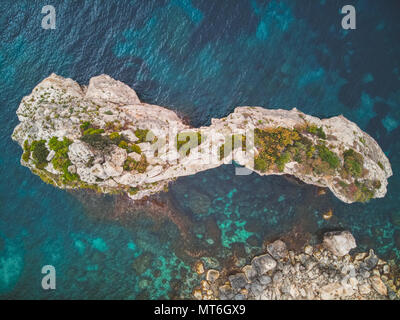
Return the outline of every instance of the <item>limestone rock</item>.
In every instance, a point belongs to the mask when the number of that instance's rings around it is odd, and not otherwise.
[[[304,251],[306,254],[311,256],[313,254],[313,250],[312,246],[308,245],[306,247],[305,245]]]
[[[75,174],[77,171],[76,166],[74,165],[70,165],[67,169],[71,174]]]
[[[195,265],[195,270],[198,275],[199,273],[199,275],[204,273],[205,272],[204,268],[204,264],[200,261],[197,261]]]
[[[128,86],[121,82],[113,79],[106,75],[101,75],[103,76],[94,77],[90,80],[85,97],[87,99],[100,102],[105,102],[103,101],[124,105],[139,104],[140,101],[135,91]]]
[[[115,177],[120,176],[123,172],[123,167],[121,166],[119,166],[114,163],[110,161],[106,161],[103,166],[105,174],[110,177]]]
[[[86,144],[78,140],[73,143],[69,146],[69,150],[68,155],[72,163],[82,165],[86,165],[86,164],[94,155],[93,153]]]
[[[96,177],[104,180],[108,178],[109,176],[105,171],[102,165],[100,164],[95,164],[91,169],[91,173]]]
[[[286,245],[283,241],[279,240],[274,241],[274,242],[267,245],[267,250],[268,252],[273,258],[278,260],[283,258],[287,257],[288,253],[288,251]]]
[[[128,156],[129,157],[138,162],[141,160],[141,155],[135,152],[131,152],[133,153],[129,153]]]
[[[194,298],[198,300],[202,300],[203,296],[202,297],[202,293],[200,289],[195,289],[192,294],[193,294]]]
[[[265,254],[260,256],[256,257],[252,260],[252,265],[253,267],[259,275],[261,275],[265,274],[269,271],[274,270],[277,264],[275,260],[268,254]]]
[[[371,291],[371,289],[369,285],[367,284],[363,284],[359,286],[359,290],[360,294],[364,295],[368,295]]]
[[[271,277],[267,276],[268,275],[264,275],[260,277],[259,276],[259,280],[262,285],[267,285],[272,282],[272,281]]]
[[[253,281],[257,276],[257,272],[253,266],[251,265],[247,265],[243,267],[242,270],[246,276],[249,282]]]
[[[232,299],[234,295],[234,292],[231,286],[227,285],[224,285],[219,287],[219,291],[221,300],[223,300]]]
[[[81,86],[74,81],[53,74],[41,82],[28,96],[23,98],[17,110],[17,115],[20,122],[14,130],[12,138],[23,147],[25,141],[51,140],[54,136],[61,140],[66,138],[72,141],[68,151],[68,156],[81,181],[90,184],[105,194],[123,190],[134,200],[154,194],[163,190],[166,185],[179,177],[191,175],[220,166],[233,160],[242,165],[247,172],[251,170],[261,175],[292,175],[306,183],[330,189],[336,197],[348,204],[360,200],[350,196],[338,181],[348,184],[354,183],[354,176],[343,182],[338,169],[333,173],[317,175],[300,170],[299,163],[292,161],[286,164],[280,172],[276,167],[262,172],[254,167],[254,155],[258,152],[255,147],[245,153],[239,148],[229,151],[225,158],[220,158],[218,154],[225,142],[225,138],[237,134],[245,134],[255,129],[284,128],[291,130],[299,126],[303,126],[305,122],[323,129],[326,134],[326,143],[343,163],[343,150],[353,149],[363,156],[365,172],[361,182],[373,184],[373,189],[368,197],[380,198],[386,195],[388,179],[393,173],[389,161],[375,140],[353,123],[342,116],[320,119],[303,113],[296,109],[288,110],[245,106],[235,108],[233,113],[222,119],[212,119],[210,127],[191,128],[181,120],[175,112],[166,108],[141,102],[134,90],[125,84],[106,75],[97,76],[91,79],[87,88]],[[134,176],[124,175],[124,163],[127,157],[126,150],[133,146],[114,144],[109,139],[112,133],[119,133],[132,144],[138,144],[141,149],[141,157],[129,151],[132,159],[138,163],[145,156],[147,162],[140,163],[141,173],[135,171]],[[201,144],[191,149],[189,154],[178,152],[176,144],[176,136],[178,132],[204,136]],[[50,164],[39,172],[32,161],[21,161],[24,165],[40,176],[49,176],[48,172],[61,177],[62,172],[57,172]],[[87,134],[84,140],[81,126],[86,123],[92,125],[91,129],[100,130],[94,136]],[[139,129],[148,136],[154,136],[151,142],[135,136]],[[63,188],[79,188],[81,183],[63,183],[56,186]],[[318,139],[305,133],[312,143],[316,144]],[[128,162],[125,170],[134,170]],[[48,162],[55,154],[50,152]],[[210,142],[214,143],[213,148],[208,147]],[[155,154],[155,146],[160,147]],[[280,252],[275,257],[279,260]],[[104,173],[98,165],[103,167]]]
[[[378,258],[375,254],[373,250],[372,249],[369,251],[369,255],[364,259],[363,267],[364,265],[367,270],[371,270],[374,269],[377,264],[379,259]]]
[[[372,286],[378,294],[385,296],[388,294],[387,288],[383,282],[380,277],[375,275],[370,278],[370,282]]]
[[[320,290],[321,299],[324,300],[331,300],[340,298],[344,298],[350,296],[354,293],[353,289],[344,286],[338,283],[332,283],[322,287]]]
[[[342,232],[329,232],[324,235],[323,245],[330,251],[335,255],[341,257],[349,253],[351,249],[356,248],[356,242],[352,234],[348,231],[344,231]]]
[[[54,157],[55,155],[55,151],[53,150],[51,150],[48,155],[46,160],[50,162]]]
[[[248,284],[247,279],[244,273],[237,273],[237,274],[229,276],[229,280],[231,284],[231,287],[235,290],[239,290],[243,288]]]
[[[213,283],[219,278],[220,274],[218,270],[210,269],[209,271],[208,269],[206,276],[206,280],[210,282],[211,283]]]

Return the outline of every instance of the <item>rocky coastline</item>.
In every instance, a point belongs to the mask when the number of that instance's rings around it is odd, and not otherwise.
[[[126,193],[132,200],[138,200],[167,189],[171,182],[182,176],[192,175],[234,161],[248,170],[239,174],[255,172],[261,175],[291,175],[306,183],[330,189],[336,197],[347,203],[368,201],[373,198],[383,198],[387,191],[388,178],[393,174],[389,161],[375,140],[353,123],[342,116],[322,120],[305,114],[296,109],[288,110],[271,110],[259,107],[237,107],[233,113],[222,119],[213,119],[209,127],[191,128],[172,111],[166,108],[141,102],[135,91],[126,85],[105,75],[92,78],[88,86],[81,86],[74,81],[53,74],[38,85],[31,94],[23,99],[17,111],[19,122],[12,135],[24,151],[20,162],[47,183],[63,189],[87,188],[102,193]]]
[[[398,267],[393,261],[387,262],[380,259],[372,249],[368,252],[350,253],[351,250],[356,248],[356,243],[352,234],[347,231],[325,233],[322,243],[314,246],[306,245],[302,250],[295,252],[287,249],[285,242],[278,240],[265,245],[265,253],[253,258],[250,264],[243,267],[240,272],[230,273],[226,270],[217,270],[213,269],[205,270],[200,261],[196,266],[196,272],[204,276],[200,286],[193,290],[193,298],[199,300],[390,300],[400,300],[400,275]]]

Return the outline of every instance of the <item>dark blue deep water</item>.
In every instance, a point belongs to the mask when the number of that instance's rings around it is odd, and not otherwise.
[[[200,258],[210,267],[230,267],[241,264],[261,250],[263,241],[282,236],[290,240],[293,248],[307,241],[316,242],[324,230],[347,228],[355,234],[360,249],[373,248],[386,259],[400,260],[400,40],[400,5],[398,1],[365,0],[361,1],[307,0],[296,1],[230,0],[173,0],[63,1],[1,0],[0,8],[0,298],[56,299],[95,298],[106,299],[171,298],[188,297],[200,279],[192,270],[194,262]],[[364,204],[345,205],[330,194],[319,196],[315,187],[302,185],[282,177],[235,176],[232,165],[177,180],[167,193],[157,198],[157,204],[129,205],[121,198],[58,190],[44,183],[19,164],[22,151],[10,138],[18,121],[15,112],[22,97],[30,93],[34,86],[52,72],[85,83],[93,76],[105,73],[132,86],[144,102],[168,106],[189,118],[194,126],[209,125],[211,117],[224,117],[240,105],[259,105],[270,108],[296,108],[320,118],[342,114],[357,124],[377,140],[391,161],[395,176],[390,178],[387,197]],[[357,30],[342,31],[340,9],[350,1],[357,9]],[[57,290],[48,292],[41,289],[41,267],[50,264],[57,269]],[[41,8],[53,1],[57,11],[57,30],[41,29]],[[332,208],[335,216],[326,222],[321,214]]]

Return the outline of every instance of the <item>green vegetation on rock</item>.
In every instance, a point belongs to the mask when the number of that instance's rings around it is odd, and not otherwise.
[[[140,154],[142,153],[141,149],[138,145],[126,142],[127,141],[123,140],[118,144],[118,148],[119,147],[123,149],[127,150],[128,153],[130,153],[134,152]]]
[[[316,146],[318,152],[321,159],[329,164],[330,168],[335,169],[339,167],[340,161],[338,157],[335,153],[331,151],[324,145],[321,144]]]
[[[33,141],[31,145],[30,150],[32,154],[32,158],[34,159],[35,165],[37,169],[44,169],[44,167],[46,167],[48,163],[47,158],[49,154],[49,151],[46,146],[46,141],[44,140],[40,140],[38,141]]]
[[[134,152],[140,154],[142,153],[141,149],[138,145],[134,144],[133,144],[129,147],[128,151],[129,149],[129,153],[132,152]]]
[[[62,171],[62,176],[61,176],[63,183],[66,183],[79,180],[79,175],[75,173],[71,173],[68,169],[72,164],[68,156],[69,147],[72,143],[72,141],[65,137],[60,142],[57,137],[52,137],[49,142],[49,146],[51,150],[55,151],[55,154],[52,160],[53,167],[57,170]]]
[[[24,143],[24,152],[22,156],[23,161],[28,162],[30,158],[31,154],[31,147],[28,140],[25,140]]]
[[[137,187],[131,187],[128,189],[128,193],[131,195],[135,195],[139,192],[139,188]]]
[[[107,136],[103,136],[102,134],[98,133],[94,133],[92,134],[88,134],[84,135],[79,139],[82,141],[88,144],[94,148],[99,150],[103,150],[112,144],[112,143],[111,139]]]
[[[232,135],[225,138],[225,143],[221,146],[219,150],[219,155],[221,161],[227,155],[234,150],[241,147],[244,151],[246,147],[246,137],[243,135],[239,134],[237,135]]]
[[[363,161],[363,156],[352,149],[348,149],[343,153],[344,163],[344,168],[343,175],[346,176],[350,175],[354,177],[358,178],[362,176],[364,167],[363,168],[364,159]]]
[[[266,172],[268,168],[268,166],[266,160],[258,157],[259,158],[255,158],[254,162],[255,170],[262,172]]]
[[[357,189],[355,192],[354,196],[354,200],[360,202],[367,202],[374,197],[375,191],[370,185],[370,183],[365,183],[367,182],[361,183],[357,181],[355,183],[356,187],[357,185]]]
[[[317,136],[322,139],[326,139],[326,135],[322,127],[317,127],[316,125],[312,125],[307,127],[307,132],[308,132]]]
[[[373,180],[360,181],[356,180],[352,183],[347,183],[341,180],[337,181],[337,183],[343,190],[347,197],[357,202],[367,202],[374,197],[375,191],[381,187],[381,182],[378,180]]]
[[[83,122],[80,127],[82,131],[82,132],[90,128],[91,124],[89,121],[85,121],[87,122]]]
[[[104,129],[100,129],[92,128],[93,127],[86,129],[83,133],[83,135],[88,135],[101,134],[105,132]]]
[[[276,128],[268,128],[263,130],[259,129],[255,129],[255,145],[259,153],[255,160],[255,169],[262,172],[272,169],[276,166],[279,171],[283,171],[285,164],[291,160],[291,154],[284,151],[289,151],[288,147],[293,146],[296,141],[300,140],[300,134],[295,130],[291,130],[286,128],[278,127]]]
[[[135,131],[135,135],[138,139],[137,143],[150,142],[152,139],[153,138],[151,134],[149,136],[150,130],[146,129],[138,129]]]
[[[176,137],[176,146],[178,151],[180,151],[183,146],[186,146],[187,148],[186,152],[186,156],[190,154],[190,150],[198,146],[204,141],[204,137],[202,136],[200,132],[180,132]]]
[[[145,155],[142,155],[140,161],[137,161],[132,158],[128,156],[124,163],[123,168],[126,171],[136,171],[140,173],[145,173],[148,166],[148,163],[146,158]]]
[[[286,164],[291,161],[291,156],[289,152],[287,151],[286,150],[276,161],[277,167],[280,172],[282,172],[284,169]]]
[[[109,137],[110,136],[102,135],[104,133],[104,129],[94,127],[89,121],[87,121],[82,123],[80,127],[82,135],[80,139],[82,141],[88,144],[92,147],[99,150],[103,150],[105,149],[113,143]]]

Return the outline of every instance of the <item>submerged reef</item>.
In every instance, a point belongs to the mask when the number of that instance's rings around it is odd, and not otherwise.
[[[378,300],[398,300],[400,296],[400,282],[398,266],[393,261],[387,262],[380,259],[373,251],[350,254],[350,250],[356,248],[356,243],[352,234],[346,230],[342,232],[329,232],[324,235],[323,243],[314,246],[306,245],[303,249],[296,252],[288,249],[285,242],[278,240],[265,245],[265,253],[252,259],[251,263],[236,272],[231,272],[227,270],[200,270],[204,276],[200,286],[193,290],[193,298],[200,300],[230,299],[239,300]]]
[[[239,174],[257,173],[261,175],[292,175],[306,183],[329,188],[337,198],[347,203],[367,201],[372,198],[384,197],[387,190],[387,179],[393,174],[389,161],[375,140],[353,123],[342,116],[322,119],[307,115],[296,109],[288,110],[271,110],[259,107],[237,107],[234,112],[225,118],[212,120],[209,127],[193,128],[188,125],[174,112],[166,108],[141,102],[135,91],[126,85],[105,75],[92,78],[88,86],[81,86],[74,81],[53,74],[38,85],[29,96],[24,97],[17,111],[20,124],[15,128],[12,137],[24,149],[20,162],[47,183],[66,189],[88,188],[103,193],[126,193],[132,199],[137,200],[168,189],[169,183],[181,176],[191,175],[234,161],[248,170],[239,171]]]

